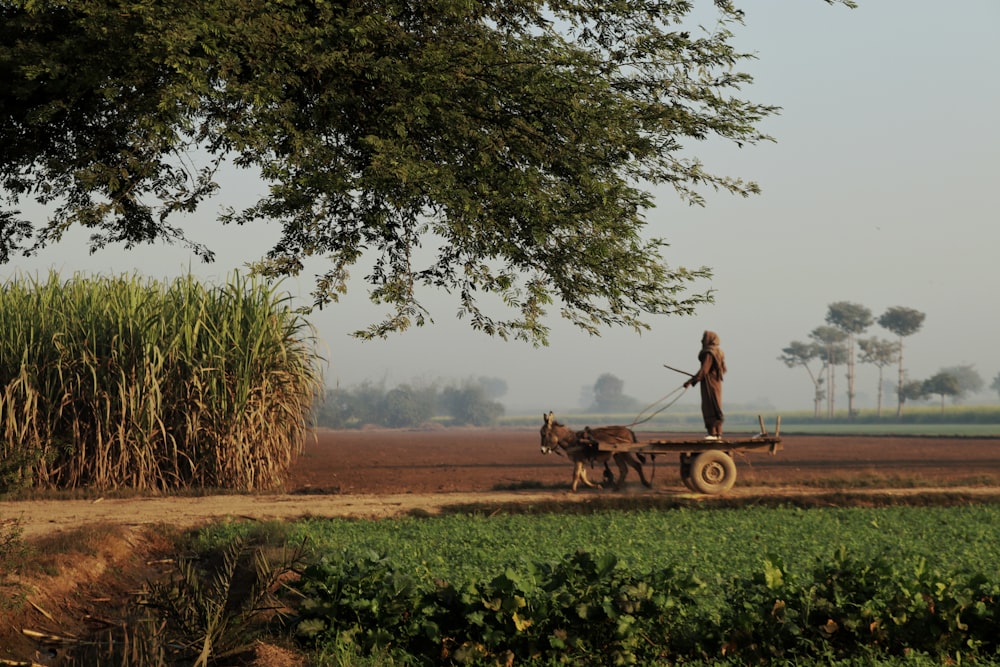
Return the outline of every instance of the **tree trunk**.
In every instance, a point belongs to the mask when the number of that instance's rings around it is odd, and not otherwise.
[[[855,360],[854,339],[853,335],[849,335],[848,340],[847,378],[848,386],[847,390],[848,402],[848,419],[853,421],[854,417],[855,379]]]
[[[828,379],[829,383],[828,404],[828,418],[833,419],[835,411],[835,367],[832,363],[828,371],[829,375]]]
[[[879,364],[878,369],[878,375],[877,406],[877,416],[881,419],[882,413],[883,387],[883,366]]]
[[[903,357],[903,348],[902,335],[899,338],[899,357],[898,378],[897,397],[898,401],[897,408],[897,419],[901,418],[903,409],[903,388],[904,380]]]

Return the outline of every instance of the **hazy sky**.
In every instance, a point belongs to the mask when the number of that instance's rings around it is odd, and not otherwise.
[[[393,384],[492,376],[507,380],[509,414],[577,408],[582,390],[607,371],[624,380],[624,392],[648,404],[679,388],[684,378],[662,367],[664,363],[694,371],[702,330],[717,330],[727,357],[726,404],[766,401],[780,410],[811,409],[813,388],[804,369],[788,369],[777,359],[783,347],[823,324],[829,303],[849,300],[869,307],[876,317],[890,306],[905,306],[927,313],[923,330],[906,340],[906,366],[912,379],[924,379],[946,366],[973,364],[988,386],[1000,371],[999,312],[992,290],[1000,288],[997,194],[1000,190],[1000,51],[994,34],[1000,22],[999,0],[863,0],[855,11],[816,0],[745,1],[747,25],[738,31],[737,46],[760,57],[746,67],[757,79],[745,93],[751,100],[783,106],[783,113],[763,125],[778,143],[738,149],[713,144],[695,148],[709,170],[759,182],[764,194],[747,200],[709,192],[707,208],[688,208],[670,191],[658,192],[657,207],[648,214],[648,234],[669,240],[666,258],[670,266],[711,266],[716,302],[690,318],[651,318],[652,330],[642,335],[616,329],[594,339],[555,319],[549,348],[488,338],[453,317],[459,304],[448,296],[423,295],[436,322],[383,341],[360,342],[347,336],[384,312],[371,307],[360,281],[344,301],[312,316],[328,360],[327,384],[349,386],[368,380]],[[88,257],[79,233],[31,259],[0,266],[0,276],[56,270],[115,273],[136,271],[160,279],[187,272],[219,279],[265,251],[276,234],[264,228],[223,228],[213,221],[217,209],[208,206],[192,223],[188,234],[217,250],[217,262],[204,266],[179,247],[159,246],[131,252],[113,248]],[[248,177],[224,182],[224,203],[248,204],[258,186]],[[861,404],[874,399],[877,370],[859,365],[856,390]],[[284,288],[307,296],[312,275],[284,282]],[[838,406],[845,407],[843,368],[838,382]],[[866,335],[891,336],[876,325]],[[696,403],[696,391],[689,391],[682,402]]]

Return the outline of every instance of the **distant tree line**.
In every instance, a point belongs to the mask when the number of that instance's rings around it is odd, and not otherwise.
[[[368,425],[396,428],[413,427],[438,419],[454,425],[490,426],[495,424],[505,411],[504,406],[496,400],[507,392],[507,386],[504,379],[481,377],[439,387],[436,383],[423,386],[403,384],[387,389],[385,384],[364,383],[352,388],[332,388],[327,390],[323,401],[317,404],[315,421],[318,426],[330,428],[359,428]]]
[[[855,400],[856,363],[873,365],[878,369],[877,414],[882,415],[884,387],[884,370],[895,364],[897,371],[896,393],[897,397],[896,415],[901,418],[905,402],[940,397],[942,408],[946,397],[957,399],[982,389],[984,383],[977,371],[970,364],[943,368],[931,377],[921,380],[907,378],[904,362],[904,339],[918,332],[923,325],[925,314],[914,309],[898,306],[890,307],[876,319],[869,308],[856,303],[841,301],[829,304],[824,324],[810,331],[808,342],[792,341],[778,358],[789,367],[801,366],[807,371],[814,388],[814,416],[821,417],[825,403],[827,417],[833,417],[835,409],[835,369],[839,366],[846,366],[848,414],[851,419],[856,415]],[[862,336],[875,323],[895,336],[895,340]],[[1000,393],[1000,373],[990,387]]]

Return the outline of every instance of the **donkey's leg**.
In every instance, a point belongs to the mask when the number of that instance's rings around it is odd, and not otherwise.
[[[583,482],[591,488],[601,488],[601,484],[599,483],[592,482],[589,478],[586,471],[586,465],[581,461],[581,478]]]
[[[576,491],[577,481],[583,481],[584,484],[591,488],[600,488],[600,484],[596,484],[590,481],[587,475],[585,461],[579,459],[576,463],[576,475],[573,490]]]
[[[616,490],[621,488],[623,485],[627,476],[628,469],[625,462],[626,458],[626,455],[621,453],[615,453],[614,458],[619,471],[619,475],[617,481],[614,486]]]
[[[575,461],[573,471],[573,479],[571,489],[572,492],[576,492],[578,487],[579,482],[581,478],[582,461]]]
[[[607,460],[605,460],[603,470],[603,483],[611,484],[612,486],[616,486],[614,473],[612,472]]]
[[[642,463],[634,457],[629,457],[629,463],[637,472],[643,485],[648,488],[652,488],[652,482],[645,476]]]

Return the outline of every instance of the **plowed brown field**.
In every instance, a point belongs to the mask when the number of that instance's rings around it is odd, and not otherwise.
[[[288,487],[292,492],[309,489],[331,493],[371,494],[484,492],[536,483],[542,487],[569,488],[572,468],[565,458],[541,455],[538,430],[443,429],[426,431],[321,431],[293,468]],[[811,436],[788,434],[782,436],[782,450],[773,456],[763,452],[750,452],[736,458],[738,473],[737,486],[796,486],[804,483],[836,488],[838,481],[878,485],[879,481],[898,486],[899,477],[909,478],[921,486],[954,485],[960,482],[1000,482],[1000,439],[859,436]],[[660,455],[656,460],[655,489],[681,493],[677,456]],[[691,435],[639,432],[639,440],[690,439]]]
[[[577,494],[568,494],[572,469],[566,458],[540,454],[538,431],[533,429],[435,429],[409,430],[319,431],[293,466],[284,491],[259,494],[84,500],[51,500],[0,502],[0,521],[17,519],[26,538],[95,522],[108,522],[132,525],[167,523],[183,528],[218,518],[291,519],[305,515],[328,516],[386,517],[417,511],[434,513],[451,506],[590,502],[619,495],[665,497],[691,497],[680,481],[676,454],[656,457],[652,490],[642,487],[632,472],[623,490],[581,488]],[[1000,496],[1000,438],[946,438],[858,436],[814,436],[783,434],[782,450],[773,456],[761,451],[736,456],[738,479],[727,497],[738,499],[844,495],[917,495],[932,503],[934,495]],[[666,439],[668,433],[640,433],[640,439]],[[600,469],[590,475],[600,480]]]

